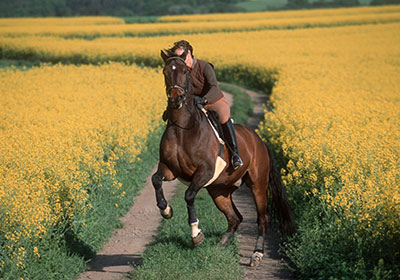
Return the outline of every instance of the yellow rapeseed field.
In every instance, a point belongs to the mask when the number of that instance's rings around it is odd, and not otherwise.
[[[27,26],[21,25],[0,27],[0,36],[11,36],[11,37],[32,35],[41,36],[58,36],[68,38],[91,38],[111,36],[117,37],[132,36],[147,36],[177,34],[209,33],[216,32],[248,31],[268,29],[287,29],[324,26],[351,25],[356,25],[370,23],[377,23],[400,22],[400,10],[395,6],[391,9],[380,10],[378,9],[367,9],[368,13],[342,13],[337,12],[335,16],[325,14],[324,10],[318,10],[310,16],[296,17],[266,17],[257,19],[236,21],[209,21],[177,23],[176,22],[168,23],[132,24],[83,25],[37,25]]]
[[[104,175],[113,178],[115,191],[122,187],[116,180],[115,164],[121,154],[129,155],[132,164],[141,151],[149,133],[159,126],[160,116],[165,105],[162,75],[157,71],[115,63],[98,66],[44,66],[26,71],[4,70],[0,71],[1,90],[0,117],[1,121],[0,139],[0,212],[2,219],[0,231],[4,236],[4,250],[11,252],[13,257],[18,259],[17,265],[23,268],[24,248],[18,243],[22,239],[37,240],[47,233],[48,228],[62,225],[72,220],[75,215],[91,207],[87,202],[88,194],[88,184],[99,181]],[[96,187],[102,187],[100,182]]]
[[[36,18],[0,18],[0,26],[9,28],[13,26],[56,26],[79,25],[95,25],[118,24],[123,24],[125,23],[123,19],[115,17],[103,16],[99,16],[95,17],[58,17]]]
[[[355,28],[351,33],[348,27],[341,32],[322,34],[313,38],[307,36],[291,45],[289,50],[285,47],[284,71],[280,71],[280,79],[272,97],[275,108],[272,112],[265,112],[266,121],[260,125],[261,134],[278,147],[282,148],[285,156],[291,159],[283,172],[285,181],[290,189],[303,188],[304,195],[321,199],[340,216],[355,226],[355,234],[365,234],[369,241],[395,237],[400,234],[400,78],[400,42],[399,25],[387,25]],[[337,221],[339,228],[341,220]],[[301,46],[301,42],[307,45]]]
[[[34,27],[27,31],[20,27],[15,27],[15,37],[4,28],[0,28],[3,35],[7,34],[11,37],[0,37],[0,48],[3,57],[57,62],[88,63],[101,63],[109,61],[138,61],[152,65],[161,65],[160,49],[167,48],[176,40],[185,39],[193,43],[195,56],[213,63],[217,69],[239,69],[255,77],[262,84],[270,79],[270,69],[279,71],[279,79],[271,97],[274,109],[265,113],[265,120],[260,124],[258,132],[289,160],[281,171],[291,199],[298,199],[292,194],[300,194],[303,200],[318,200],[339,217],[334,226],[339,228],[351,225],[352,235],[349,239],[361,236],[364,244],[376,244],[383,240],[390,240],[400,235],[400,39],[399,6],[388,7],[286,12],[259,14],[257,19],[238,14],[238,22],[229,22],[234,15],[216,15],[217,22],[208,22],[211,16],[196,16],[192,18],[167,18],[162,20],[186,20],[194,22],[133,26],[113,25],[101,30],[85,25],[82,32],[76,27]],[[109,147],[128,151],[134,159],[165,105],[162,101],[163,83],[159,72],[113,63],[100,66],[47,66],[23,72],[9,70],[1,72],[0,141],[5,144],[0,150],[0,213],[6,217],[4,225],[0,225],[0,231],[5,232],[9,248],[16,245],[21,236],[39,237],[48,227],[66,219],[71,219],[74,211],[85,211],[87,194],[84,187],[90,176],[115,175],[114,165],[117,153]],[[59,36],[124,36],[129,32],[139,33],[200,32],[195,21],[204,21],[202,28],[209,24],[207,32],[221,31],[231,24],[231,31],[263,25],[278,28],[316,26],[322,22],[331,28],[307,28],[187,35],[172,35],[144,38],[99,38],[91,41],[78,39],[67,40]],[[8,248],[21,258],[25,249]],[[106,150],[112,160],[101,160]],[[383,24],[366,24],[378,20]],[[398,248],[392,251],[399,256]],[[55,36],[43,36],[46,32]]]
[[[324,190],[321,198],[338,211],[345,211],[345,217],[356,220],[360,230],[369,231],[380,238],[397,232],[399,228],[399,157],[399,77],[399,23],[389,24],[291,30],[263,31],[231,34],[225,33],[184,36],[194,45],[196,55],[211,61],[218,67],[241,65],[250,69],[262,69],[278,68],[280,73],[278,86],[274,90],[273,99],[276,109],[271,113],[266,114],[267,121],[261,126],[261,134],[283,149],[286,155],[293,160],[289,162],[285,179],[290,187],[295,188],[302,183],[310,185],[303,193],[314,196]],[[60,38],[41,38],[36,40],[8,39],[19,43],[9,48],[36,49],[35,53],[41,53],[46,57],[63,58],[83,56],[93,63],[101,59],[131,60],[136,57],[148,57],[155,61],[160,61],[159,50],[168,46],[181,36],[164,36],[156,38],[106,38],[93,41],[75,40],[64,40]],[[338,194],[334,195],[338,181],[343,186]]]

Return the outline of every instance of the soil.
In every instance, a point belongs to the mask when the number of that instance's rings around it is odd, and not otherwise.
[[[156,170],[155,166],[153,171],[148,178],[145,186],[138,197],[136,197],[134,205],[128,213],[121,219],[123,227],[115,230],[110,238],[103,248],[89,265],[88,270],[80,275],[79,280],[95,279],[97,280],[124,279],[132,269],[132,265],[138,265],[141,261],[141,256],[156,234],[159,225],[162,218],[156,205],[154,191],[151,182],[151,176]],[[235,204],[243,216],[243,221],[239,228],[237,235],[240,253],[240,264],[244,272],[244,279],[252,280],[259,279],[293,279],[284,265],[284,261],[278,253],[280,240],[279,235],[275,229],[269,228],[265,244],[265,253],[262,263],[254,268],[249,268],[250,257],[253,252],[257,235],[256,212],[251,192],[246,186],[242,186],[233,195]],[[255,103],[253,116],[249,119],[248,126],[254,130],[264,117],[263,106],[268,100],[268,96],[251,91],[246,90]],[[171,199],[176,189],[177,181],[163,183],[164,194],[167,200]],[[232,103],[232,95],[224,93],[231,105]]]

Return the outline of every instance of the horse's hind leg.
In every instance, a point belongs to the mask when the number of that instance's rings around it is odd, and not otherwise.
[[[176,178],[174,176],[172,173],[165,164],[164,164],[160,162],[158,166],[158,168],[157,172],[152,175],[152,183],[155,190],[157,205],[160,210],[161,215],[165,218],[169,219],[172,217],[173,213],[171,206],[167,203],[166,199],[165,199],[162,187],[162,182],[165,181],[170,181]]]
[[[223,189],[211,186],[207,189],[210,195],[213,199],[218,209],[223,212],[228,222],[228,227],[226,232],[221,239],[220,244],[221,247],[225,247],[229,245],[233,238],[234,234],[238,228],[239,224],[242,222],[243,218],[242,216],[234,204],[232,200],[232,194],[236,187],[224,188]]]
[[[268,176],[261,176],[255,180],[251,180],[251,174],[245,181],[247,186],[251,188],[257,211],[258,236],[251,260],[250,266],[254,266],[258,265],[261,261],[264,253],[264,241],[267,229],[268,222],[267,213],[267,196]]]

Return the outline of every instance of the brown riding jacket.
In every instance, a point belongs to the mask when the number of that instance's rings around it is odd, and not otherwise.
[[[193,64],[190,70],[191,79],[194,90],[194,94],[198,96],[207,98],[209,104],[213,104],[224,96],[218,85],[216,77],[213,66],[211,63],[198,59],[194,57],[193,60]]]

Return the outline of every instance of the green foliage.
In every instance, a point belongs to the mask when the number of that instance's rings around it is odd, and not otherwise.
[[[26,70],[31,68],[35,66],[40,66],[40,61],[28,61],[22,60],[4,59],[0,59],[0,69],[3,68],[8,68],[12,67],[19,70]]]
[[[163,1],[159,0],[106,0],[102,1],[86,0],[18,0],[14,1],[0,0],[0,17],[65,16],[96,15],[108,15],[126,17],[128,23],[147,22],[152,22],[152,19],[142,18],[145,16],[185,14],[224,13],[229,12],[246,12],[261,11],[269,9],[297,9],[323,7],[331,7],[352,6],[360,4],[358,0],[334,0],[328,1],[320,0],[316,1],[300,0],[255,0],[251,1],[227,0],[185,0],[177,2],[172,0]],[[399,0],[373,0],[371,5],[399,4]],[[361,4],[367,5],[370,0],[360,0]],[[141,17],[139,20],[137,16]]]
[[[237,86],[232,85],[228,84],[220,83],[220,88],[224,91],[228,92],[234,97],[234,101],[231,107],[231,118],[233,118],[235,123],[245,124],[248,122],[248,118],[253,114],[253,103],[250,96],[243,90]]]
[[[26,0],[8,1],[2,0],[0,3],[0,17],[54,16],[68,16],[91,15],[109,15],[125,17],[173,14],[213,13],[218,12],[230,12],[241,11],[243,10],[235,6],[236,0],[207,0],[203,1],[197,0],[185,0],[177,2],[172,0],[163,1],[159,0],[105,0],[101,1],[95,0]]]
[[[293,9],[300,8],[304,8],[308,7],[309,3],[309,1],[307,0],[288,0],[287,7],[290,8],[295,8]]]
[[[287,0],[255,0],[251,1],[242,1],[236,4],[236,6],[237,6],[244,9],[248,12],[265,11],[265,10],[274,9],[278,9],[282,8],[287,4]]]
[[[127,16],[123,18],[126,24],[130,24],[145,23],[153,23],[157,22],[157,21],[159,17],[157,16]]]
[[[308,200],[297,201],[295,209],[296,217],[296,222],[298,226],[297,232],[295,236],[283,244],[283,252],[292,261],[292,268],[301,279],[396,279],[400,272],[400,268],[398,264],[398,257],[386,254],[384,248],[388,245],[381,242],[379,252],[375,251],[377,244],[369,244],[362,232],[354,233],[354,225],[341,220],[337,213],[330,210],[316,197],[312,197]],[[399,246],[398,242],[394,242],[391,246]]]
[[[14,1],[0,0],[0,17],[21,17],[44,16],[58,16],[67,15],[70,13],[70,9],[66,4],[66,0],[18,0]]]
[[[217,67],[215,70],[218,79],[222,81],[229,82],[252,89],[269,94],[271,94],[273,88],[278,78],[278,69],[270,69],[266,70],[254,66],[246,65],[227,65],[225,66]]]
[[[287,9],[303,9],[322,8],[331,8],[346,7],[359,6],[360,4],[359,0],[288,0],[288,4],[284,7]]]
[[[371,6],[386,5],[393,5],[400,4],[400,0],[372,0],[370,4]]]

